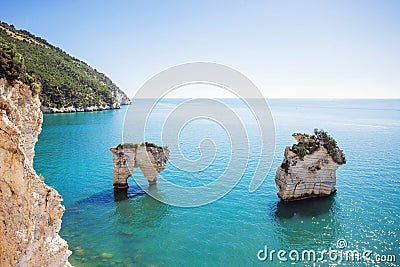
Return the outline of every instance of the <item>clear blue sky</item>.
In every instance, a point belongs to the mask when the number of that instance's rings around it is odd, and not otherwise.
[[[306,97],[373,98],[400,97],[400,1],[375,0],[343,1],[155,1],[31,1],[3,1],[1,5],[0,20],[30,31],[87,63],[106,74],[132,97],[143,82],[158,72],[170,66],[189,61],[210,61],[228,65],[242,72],[255,82],[266,97]]]

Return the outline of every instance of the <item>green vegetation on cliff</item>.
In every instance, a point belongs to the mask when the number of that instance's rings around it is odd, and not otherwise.
[[[15,80],[25,80],[25,69],[24,60],[21,54],[18,53],[15,46],[8,46],[0,43],[0,78],[5,78],[12,82]],[[34,79],[31,76],[29,77]]]
[[[3,49],[0,55],[1,63],[4,67],[2,72],[5,77],[4,70],[15,79],[25,79],[30,82],[36,80],[42,84],[42,90],[40,94],[40,99],[43,106],[50,107],[65,107],[72,106],[76,107],[103,106],[112,106],[116,104],[124,104],[130,101],[127,97],[108,77],[94,69],[85,63],[69,55],[61,49],[50,44],[45,40],[39,37],[33,35],[27,31],[14,29],[14,26],[0,21],[0,44]],[[16,48],[17,52],[21,54],[21,58],[18,56],[12,57],[4,51]],[[11,65],[15,67],[12,69],[6,69]],[[28,75],[24,78],[21,74],[25,75],[25,71]],[[21,64],[18,65],[19,58]]]
[[[0,43],[0,78],[6,78],[9,82],[13,83],[14,81],[19,80],[29,84],[33,93],[36,95],[40,92],[41,84],[35,81],[34,77],[31,76],[26,72],[26,68],[24,63],[24,59],[21,54],[17,52],[15,45],[10,46]]]

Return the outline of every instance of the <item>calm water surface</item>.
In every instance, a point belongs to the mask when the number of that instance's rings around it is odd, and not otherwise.
[[[161,203],[141,191],[131,179],[127,199],[116,201],[111,183],[113,163],[109,148],[121,142],[122,125],[126,107],[120,110],[90,113],[52,114],[44,116],[43,130],[36,145],[35,170],[46,177],[46,183],[56,188],[63,197],[66,209],[60,234],[68,243],[73,253],[69,260],[76,266],[278,266],[279,260],[259,262],[256,253],[266,245],[270,249],[297,250],[312,249],[316,251],[335,249],[338,238],[346,240],[348,249],[369,250],[376,254],[395,255],[398,261],[385,266],[398,266],[400,261],[400,163],[399,159],[400,143],[400,100],[282,100],[269,100],[276,126],[276,152],[272,167],[263,185],[254,193],[248,193],[248,186],[258,160],[251,153],[249,165],[241,181],[231,192],[216,202],[197,208],[178,208]],[[337,170],[337,193],[331,197],[293,203],[282,203],[276,195],[277,191],[274,181],[275,170],[282,161],[284,147],[295,142],[290,135],[294,132],[310,132],[317,127],[328,131],[337,141],[346,154],[347,163]],[[198,145],[203,138],[210,138],[215,141],[218,153],[210,167],[201,172],[188,174],[169,164],[163,174],[168,179],[185,184],[200,184],[216,178],[230,158],[228,135],[215,123],[200,121],[185,128],[181,135],[182,151],[189,160],[200,157]],[[167,100],[155,112],[152,118],[154,134],[150,141],[157,141],[157,120],[166,110],[174,107],[179,100]],[[249,118],[248,125],[251,144],[256,147],[259,134]],[[360,265],[374,266],[372,262],[363,261],[356,263],[343,260],[340,264],[349,266]],[[242,105],[230,102],[231,106],[241,111]],[[298,266],[313,266],[311,262],[299,262]],[[326,260],[321,267],[337,261]],[[140,170],[134,174],[140,176]]]

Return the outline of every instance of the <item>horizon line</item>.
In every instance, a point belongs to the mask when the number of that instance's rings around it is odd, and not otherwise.
[[[310,100],[400,100],[400,97],[266,97],[262,98],[256,97],[246,97],[243,99],[286,99],[293,100],[297,99]],[[159,99],[199,99],[203,98],[212,99],[241,99],[237,97],[182,97],[163,97]],[[136,98],[137,99],[154,99],[157,97],[145,97],[143,98]],[[131,97],[133,98],[128,98],[132,100],[136,97]]]

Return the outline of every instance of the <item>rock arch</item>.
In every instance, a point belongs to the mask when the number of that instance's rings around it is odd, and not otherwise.
[[[128,188],[127,180],[133,173],[133,168],[140,168],[150,185],[157,183],[157,176],[165,167],[168,160],[170,151],[167,146],[158,146],[152,143],[144,142],[145,143],[137,144],[127,143],[119,145],[110,149],[113,155],[114,168],[113,173],[113,182],[114,188]]]

